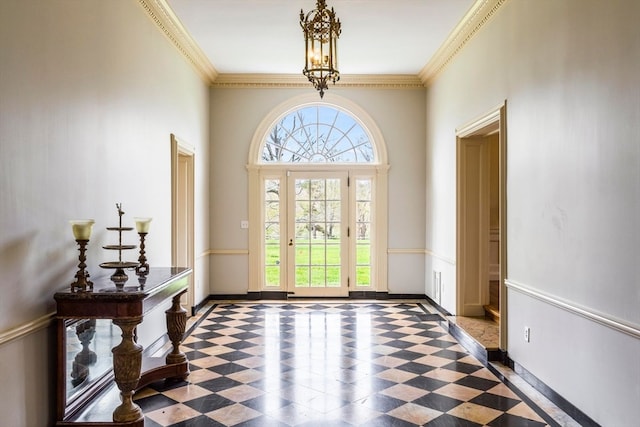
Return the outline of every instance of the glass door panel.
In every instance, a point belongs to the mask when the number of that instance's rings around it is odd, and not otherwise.
[[[355,181],[355,264],[355,288],[370,288],[372,284],[371,272],[372,272],[371,248],[372,236],[372,220],[371,216],[372,208],[372,178],[356,178]]]
[[[280,179],[275,178],[273,179],[265,179],[264,185],[264,279],[266,288],[279,288],[282,282],[281,261],[286,255],[282,250],[281,239],[281,214]]]
[[[346,227],[343,223],[347,217],[348,202],[347,177],[346,173],[313,172],[291,172],[288,183],[289,191],[290,220],[289,259],[294,261],[289,266],[288,291],[296,296],[348,296],[347,280],[348,266]]]

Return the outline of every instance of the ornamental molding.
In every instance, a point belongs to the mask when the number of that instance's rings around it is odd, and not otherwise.
[[[496,13],[508,0],[477,0],[463,18],[432,57],[430,61],[423,67],[418,76],[425,86],[428,86],[453,59],[462,49]]]
[[[564,310],[574,315],[580,316],[584,318],[609,328],[636,338],[640,338],[640,324],[635,323],[615,317],[609,314],[600,312],[592,308],[580,305],[576,302],[570,301],[523,284],[510,279],[505,279],[504,282],[508,289],[536,299],[547,304]]]
[[[0,346],[25,337],[36,332],[49,327],[55,317],[56,313],[55,312],[51,312],[36,319],[14,327],[5,331],[0,332]]]
[[[215,68],[176,16],[166,0],[138,0],[138,2],[159,29],[192,66],[206,83],[214,87],[225,88],[287,88],[308,87],[308,81],[303,75],[273,74],[219,74]],[[416,88],[428,86],[478,32],[508,0],[476,0],[469,10],[429,61],[417,75],[342,75],[340,81],[335,84],[336,88],[344,87],[353,88]]]
[[[173,45],[192,66],[206,83],[211,84],[216,79],[218,72],[210,62],[204,53],[184,27],[168,4],[166,0],[138,0],[138,2],[152,20]]]
[[[223,88],[288,88],[309,87],[309,80],[301,74],[219,74],[215,81],[212,83],[212,87]],[[342,74],[340,80],[334,84],[329,85],[329,89],[336,88],[380,88],[403,89],[423,88],[424,86],[417,76],[413,75],[346,75]]]

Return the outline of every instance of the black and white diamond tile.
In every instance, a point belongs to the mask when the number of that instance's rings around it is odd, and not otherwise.
[[[190,359],[191,373],[187,381],[172,384],[156,383],[137,393],[136,400],[146,415],[145,426],[197,427],[204,426],[284,426],[533,426],[556,425],[540,409],[525,402],[457,343],[442,326],[443,319],[435,308],[425,303],[352,303],[336,302],[296,303],[238,303],[217,305],[196,327],[181,347]]]

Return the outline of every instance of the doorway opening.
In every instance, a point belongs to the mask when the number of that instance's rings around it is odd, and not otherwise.
[[[195,150],[183,141],[179,140],[175,135],[171,134],[171,201],[172,210],[171,229],[172,243],[171,254],[172,266],[185,267],[191,268],[193,272],[189,280],[188,290],[186,294],[186,301],[181,302],[189,307],[188,314],[193,315],[195,307],[194,285],[195,281],[194,260],[194,175]]]
[[[506,349],[506,292],[504,281],[506,274],[506,103],[457,130],[457,256],[456,273],[457,279],[456,324],[480,343],[490,353]]]

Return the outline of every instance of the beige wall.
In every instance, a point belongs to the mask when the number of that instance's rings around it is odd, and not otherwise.
[[[635,224],[640,215],[640,132],[640,58],[635,54],[640,47],[640,2],[619,0],[509,0],[423,95],[423,90],[330,89],[363,107],[380,126],[389,151],[389,249],[389,290],[393,293],[431,293],[432,270],[442,271],[444,307],[455,309],[455,128],[508,100],[508,278],[520,287],[509,289],[508,355],[601,424],[627,426],[640,418],[640,369],[636,354],[640,354],[639,229]],[[3,0],[0,4],[0,172],[0,334],[5,334],[53,311],[52,293],[69,285],[76,267],[77,252],[66,220],[91,216],[97,221],[88,256],[89,271],[98,275],[97,265],[110,257],[99,247],[110,239],[104,228],[116,220],[114,203],[122,202],[128,215],[154,216],[146,253],[155,265],[170,264],[170,132],[194,147],[196,152],[196,236],[197,302],[209,294],[243,294],[248,283],[245,255],[202,256],[208,250],[247,249],[247,233],[238,226],[247,216],[247,153],[257,124],[278,104],[309,89],[208,89],[133,0],[69,1]],[[0,344],[0,373],[6,385],[0,393],[0,411],[7,426],[47,426],[53,403],[53,347],[49,328]],[[522,342],[522,327],[531,327],[531,343]],[[593,322],[594,314],[603,315],[605,325]],[[630,333],[622,333],[616,325],[628,326]],[[414,252],[427,249],[426,259]],[[575,314],[584,308],[586,317]]]
[[[444,257],[455,258],[455,129],[507,100],[507,275],[510,285],[508,296],[508,355],[602,425],[631,426],[640,418],[640,363],[640,295],[638,286],[640,274],[640,228],[636,225],[640,214],[640,55],[639,1],[562,0],[509,0],[428,89],[427,118],[427,202],[434,210],[427,218],[427,248]],[[455,265],[445,264],[442,278],[449,296],[445,302],[449,310],[455,310]],[[531,327],[531,343],[524,343],[523,327]],[[434,257],[426,264],[442,262]]]
[[[78,254],[67,220],[90,217],[97,220],[88,253],[88,270],[93,276],[103,273],[97,264],[114,259],[100,247],[113,242],[104,227],[117,225],[116,201],[124,204],[125,220],[132,224],[133,215],[154,217],[147,241],[147,255],[152,266],[170,266],[171,259],[170,133],[177,135],[196,149],[196,255],[208,249],[208,88],[160,32],[135,0],[42,1],[34,0],[3,0],[0,4],[0,294],[0,334],[5,334],[54,311],[53,292],[68,286],[74,278]],[[5,385],[0,392],[0,410],[3,426],[48,426],[53,403],[54,347],[46,329],[0,344],[0,375]],[[145,324],[143,328],[159,337],[162,322],[156,327]],[[199,301],[209,293],[204,277]],[[200,260],[199,274],[206,275],[209,267]],[[145,334],[145,341],[156,339]]]
[[[233,255],[221,254],[232,250],[239,251],[248,250],[248,230],[240,228],[240,221],[248,218],[248,174],[246,168],[250,144],[260,122],[274,109],[285,101],[315,89],[310,84],[308,88],[294,89],[252,89],[212,88],[211,93],[211,204],[211,248],[215,253],[211,258],[211,294],[246,294],[248,287],[248,263],[246,254]],[[424,257],[414,251],[424,251],[424,134],[425,97],[423,89],[348,89],[331,86],[324,99],[329,101],[334,94],[352,101],[369,114],[378,126],[386,143],[389,160],[389,249],[411,250],[389,256],[389,293],[403,293],[424,294]]]

